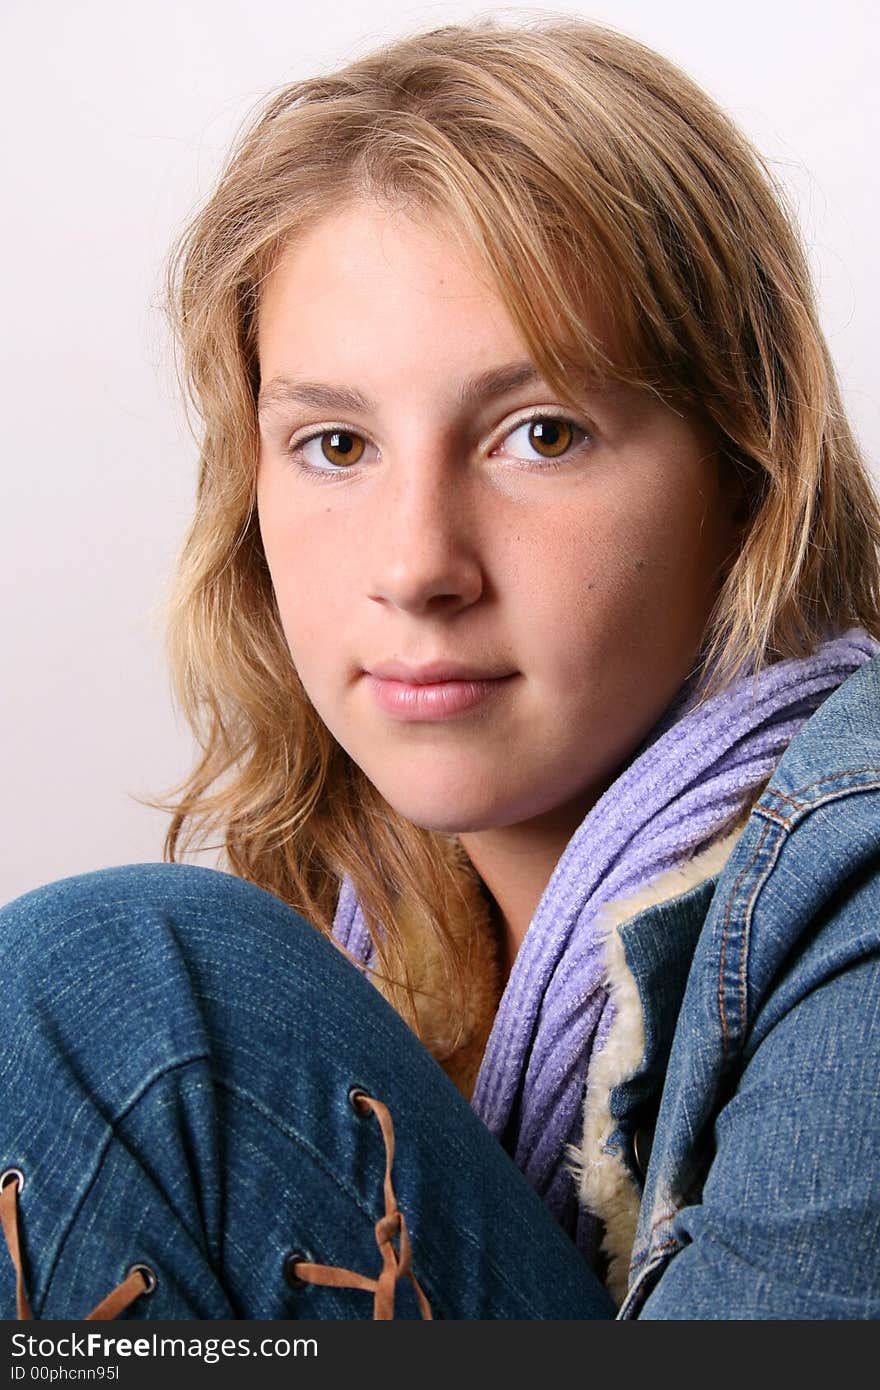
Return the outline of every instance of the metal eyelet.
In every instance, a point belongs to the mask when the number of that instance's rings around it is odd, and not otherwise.
[[[643,1127],[636,1130],[632,1142],[633,1154],[637,1169],[642,1179],[646,1177],[647,1170],[653,1145],[653,1131]]]
[[[285,1257],[283,1268],[283,1276],[287,1284],[292,1288],[304,1287],[307,1281],[303,1280],[296,1272],[296,1264],[301,1263],[311,1263],[308,1256],[300,1251],[294,1251]]]
[[[9,1181],[16,1179],[19,1194],[23,1191],[25,1184],[25,1178],[22,1170],[16,1167],[10,1167],[0,1174],[0,1190],[6,1187]]]
[[[348,1093],[348,1100],[355,1113],[361,1116],[367,1113],[369,1108],[366,1104],[361,1103],[363,1099],[367,1096],[367,1092],[360,1086],[352,1086]]]
[[[129,1268],[128,1272],[128,1276],[137,1273],[141,1275],[145,1283],[145,1288],[140,1296],[149,1296],[154,1292],[158,1284],[158,1277],[151,1267],[143,1263],[136,1263]]]

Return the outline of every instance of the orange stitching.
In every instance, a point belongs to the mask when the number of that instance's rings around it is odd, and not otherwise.
[[[723,981],[726,952],[727,935],[733,901],[737,894],[743,881],[750,871],[762,849],[769,827],[765,826],[749,864],[742,869],[729,895],[723,923],[719,971],[718,994],[717,999],[722,1033],[723,1055],[726,1060],[728,1049],[728,1036],[724,1003],[724,986]]]
[[[772,820],[777,824],[782,826],[787,830],[792,830],[793,826],[793,819],[769,807],[761,807],[761,815]]]
[[[657,1218],[653,1223],[650,1229],[651,1236],[658,1226],[671,1219],[677,1214],[680,1208],[677,1207],[668,1209]]]
[[[795,806],[797,810],[802,809],[801,805],[792,799],[827,783],[836,781],[842,778],[866,772],[880,774],[880,769],[873,765],[867,765],[862,767],[843,769],[836,773],[828,775],[794,790],[788,795],[769,786],[766,793]],[[848,790],[846,787],[841,790]]]
[[[630,1272],[636,1269],[640,1265],[645,1265],[648,1259],[674,1245],[680,1244],[678,1237],[674,1236],[661,1243],[649,1249],[646,1253],[644,1259],[633,1259],[630,1264],[629,1268]]]
[[[679,1208],[672,1208],[663,1213],[652,1224],[649,1234],[649,1247],[644,1256],[633,1256],[628,1267],[630,1272],[645,1264],[646,1260],[658,1252],[667,1249],[671,1245],[679,1244],[678,1236],[674,1236],[652,1248],[650,1244],[650,1240],[658,1226],[675,1217],[678,1213]]]
[[[743,944],[739,974],[740,996],[740,1022],[742,1031],[745,1032],[746,1022],[746,974],[747,952]],[[744,917],[747,922],[752,912],[757,895],[766,880],[766,873],[757,877],[746,905]],[[765,830],[765,834],[770,832]]]

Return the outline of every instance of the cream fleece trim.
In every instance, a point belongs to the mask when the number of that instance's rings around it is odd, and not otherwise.
[[[743,824],[683,866],[668,871],[633,896],[607,904],[602,911],[599,931],[605,942],[606,981],[616,1011],[602,1050],[591,1060],[583,1113],[584,1119],[580,1150],[573,1149],[573,1172],[578,1184],[580,1203],[603,1220],[605,1231],[602,1249],[609,1258],[607,1282],[611,1294],[620,1304],[626,1293],[629,1267],[640,1207],[640,1195],[621,1156],[605,1149],[615,1125],[610,1112],[610,1091],[635,1073],[644,1055],[644,1022],[639,991],[626,961],[619,928],[644,909],[672,899],[721,872],[742,832]]]

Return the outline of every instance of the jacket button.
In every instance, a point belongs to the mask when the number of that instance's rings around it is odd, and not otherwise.
[[[641,1177],[645,1178],[653,1144],[653,1131],[646,1128],[638,1128],[633,1137],[633,1153],[636,1165]]]

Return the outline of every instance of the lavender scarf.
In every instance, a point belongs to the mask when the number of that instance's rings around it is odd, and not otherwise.
[[[589,1258],[595,1255],[597,1224],[577,1210],[573,1181],[566,1163],[566,1146],[579,1140],[582,1100],[590,1055],[601,1046],[613,1014],[604,985],[602,954],[596,928],[602,904],[631,895],[669,869],[681,865],[712,842],[769,776],[789,742],[827,696],[880,649],[866,634],[854,629],[823,644],[813,657],[778,662],[755,677],[748,675],[697,709],[693,690],[686,685],[641,746],[635,758],[589,812],[566,847],[541,898],[504,990],[476,1083],[471,1106],[514,1157],[516,1163]],[[371,957],[371,943],[349,879],[341,887],[333,935],[365,964]]]

